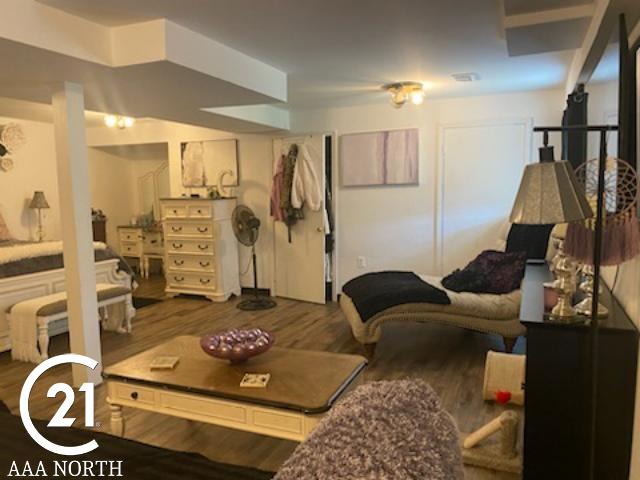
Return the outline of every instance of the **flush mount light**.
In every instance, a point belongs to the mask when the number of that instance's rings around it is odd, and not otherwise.
[[[424,102],[425,94],[423,84],[418,82],[407,81],[403,82],[399,82],[383,85],[382,89],[389,92],[391,96],[391,100],[393,108],[401,108],[407,101],[411,101],[415,105],[419,105]]]
[[[110,128],[117,128],[122,129],[129,128],[133,126],[135,122],[134,118],[130,117],[111,115],[106,115],[104,118],[105,125]]]

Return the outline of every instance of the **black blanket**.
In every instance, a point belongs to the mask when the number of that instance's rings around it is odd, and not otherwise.
[[[369,273],[352,279],[343,286],[343,292],[351,298],[363,322],[365,322],[375,315],[390,307],[408,303],[429,303],[447,305],[451,303],[446,292],[431,285],[421,279],[415,274],[411,272],[395,271]]]
[[[85,455],[70,457],[64,457],[52,454],[39,446],[29,437],[19,417],[3,412],[0,407],[0,477],[4,478],[9,471],[14,460],[22,469],[27,459],[35,470],[38,461],[42,461],[50,476],[53,471],[53,461],[76,460],[122,460],[122,478],[128,480],[265,480],[272,479],[273,474],[249,468],[214,462],[198,454],[173,451],[144,444],[103,433],[72,428],[46,428],[47,422],[34,420],[34,426],[49,439],[61,445],[81,445],[95,438],[99,445],[97,449]],[[61,476],[56,478],[73,478]]]

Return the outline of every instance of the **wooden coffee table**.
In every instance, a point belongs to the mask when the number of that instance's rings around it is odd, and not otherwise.
[[[114,434],[122,436],[124,432],[124,420],[121,407],[131,407],[187,419],[301,442],[341,395],[360,383],[367,360],[362,356],[272,347],[268,352],[250,359],[245,363],[233,365],[226,361],[210,357],[201,350],[198,336],[181,336],[106,368],[103,374],[106,381],[111,414],[111,429]],[[240,382],[245,373],[271,373],[271,378],[266,388],[240,388]],[[172,370],[151,370],[150,365],[155,356],[180,356],[179,364]]]

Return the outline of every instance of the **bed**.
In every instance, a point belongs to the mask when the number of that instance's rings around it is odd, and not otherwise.
[[[43,242],[39,243],[12,241],[2,241],[0,245],[0,352],[10,350],[11,346],[7,309],[21,301],[62,291],[66,288],[62,254],[62,242]],[[111,283],[131,289],[135,287],[134,276],[131,270],[120,256],[103,243],[94,242],[96,283]],[[48,335],[52,336],[68,331],[66,318],[50,324]]]
[[[166,480],[268,480],[273,477],[273,473],[250,468],[216,462],[196,453],[183,452],[157,447],[95,431],[89,431],[76,428],[47,428],[47,421],[33,419],[33,423],[39,431],[46,432],[47,438],[57,443],[65,445],[78,445],[94,440],[98,442],[99,448],[89,453],[73,457],[68,460],[88,461],[92,464],[97,461],[122,460],[122,478],[141,480],[161,479]],[[0,400],[0,428],[3,433],[0,437],[0,467],[3,472],[8,472],[13,461],[22,468],[28,460],[35,471],[38,461],[42,461],[49,476],[54,471],[53,460],[60,461],[64,459],[36,446],[26,431],[19,416],[13,416]],[[63,478],[72,478],[69,474]],[[106,466],[105,473],[110,472]]]
[[[388,308],[364,321],[356,308],[352,299],[343,292],[340,297],[340,304],[356,340],[373,350],[382,335],[382,327],[385,323],[397,321],[434,322],[502,336],[506,352],[511,352],[519,336],[524,335],[525,329],[519,321],[520,291],[516,290],[510,293],[501,295],[489,294],[459,293],[443,288],[440,277],[418,275],[423,280],[434,287],[444,290],[451,301],[451,304],[417,303],[407,303]]]

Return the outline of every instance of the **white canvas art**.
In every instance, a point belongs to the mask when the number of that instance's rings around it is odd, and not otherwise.
[[[340,140],[340,150],[341,178],[343,186],[398,185],[419,184],[418,128],[398,130],[373,132],[343,135]]]
[[[224,140],[185,142],[181,144],[182,162],[182,182],[184,187],[194,187],[213,186],[217,185],[219,175],[226,170],[232,173],[224,177],[224,186],[238,186],[237,139]]]

